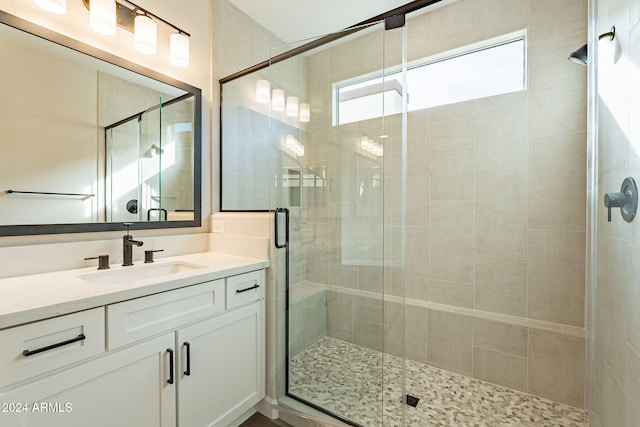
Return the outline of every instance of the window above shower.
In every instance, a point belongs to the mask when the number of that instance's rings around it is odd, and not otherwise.
[[[421,59],[408,64],[406,77],[407,109],[413,111],[480,98],[524,90],[526,86],[526,56],[525,31],[510,34]],[[403,83],[401,65],[389,69],[339,82],[333,84],[334,106],[333,125],[340,125],[388,115],[402,113]]]

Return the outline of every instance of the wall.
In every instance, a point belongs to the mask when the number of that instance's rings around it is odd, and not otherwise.
[[[166,2],[140,1],[141,6],[183,28],[191,34],[190,44],[191,64],[189,68],[183,69],[172,66],[168,58],[168,30],[159,24],[159,50],[157,55],[149,57],[139,53],[133,47],[133,34],[119,28],[115,37],[106,37],[92,31],[88,24],[88,12],[80,2],[67,2],[67,15],[50,14],[40,9],[32,2],[9,0],[0,0],[0,8],[4,11],[121,57],[195,86],[203,89],[203,171],[203,228],[194,228],[139,232],[140,236],[150,236],[160,234],[171,234],[194,233],[207,231],[207,218],[211,212],[211,186],[209,178],[211,174],[211,99],[211,41],[210,6],[208,2],[189,0],[180,3]],[[0,238],[0,245],[4,246],[118,238],[121,233],[90,233],[71,235],[8,237]]]
[[[527,28],[527,90],[519,92],[409,113],[408,123],[407,200],[404,230],[401,209],[399,122],[387,119],[385,130],[392,135],[385,148],[385,218],[361,223],[357,241],[344,238],[353,218],[343,219],[347,201],[354,206],[361,202],[353,191],[348,195],[344,179],[365,177],[367,166],[346,159],[347,145],[355,135],[377,135],[372,123],[361,123],[357,129],[348,125],[332,129],[330,107],[331,82],[381,69],[381,61],[357,56],[380,48],[377,34],[369,35],[309,57],[308,63],[309,99],[319,101],[324,110],[313,118],[306,165],[326,165],[330,188],[308,212],[304,222],[309,240],[311,229],[320,245],[306,245],[306,281],[329,285],[327,330],[330,335],[395,354],[402,354],[402,333],[405,320],[408,358],[535,394],[578,407],[585,407],[585,273],[586,101],[587,71],[565,60],[568,53],[587,41],[587,0],[553,1],[463,0],[408,20],[408,56],[411,60]],[[404,271],[399,267],[385,285],[389,295],[383,316],[380,296],[382,267],[374,265],[347,265],[340,253],[351,250],[380,260],[382,228],[390,214],[392,227],[385,227],[386,250],[397,250],[406,234]],[[386,34],[386,61],[399,58],[400,32]],[[400,303],[404,292],[408,302],[405,314]],[[380,338],[383,327],[386,332],[386,342]],[[400,286],[403,274],[407,285]]]
[[[593,100],[598,110],[596,127],[597,135],[597,194],[595,198],[597,217],[597,246],[595,288],[593,295],[593,322],[592,333],[595,338],[592,355],[591,407],[592,413],[592,425],[605,427],[636,426],[640,424],[640,305],[640,265],[634,257],[640,249],[640,224],[637,218],[631,223],[624,222],[617,209],[612,212],[612,221],[607,223],[607,212],[602,203],[605,192],[618,192],[623,179],[629,176],[640,180],[640,123],[637,118],[640,108],[640,7],[637,1],[625,0],[597,0],[596,27],[595,34],[607,33],[612,26],[616,26],[616,38],[614,43],[604,40],[598,42],[597,89]]]
[[[3,155],[0,159],[0,181],[3,187],[0,202],[3,224],[25,224],[79,222],[96,222],[99,218],[97,197],[35,197],[23,195],[5,195],[4,190],[55,192],[86,194],[96,193],[99,170],[97,159],[98,146],[97,117],[98,76],[96,70],[57,56],[55,52],[45,52],[40,44],[32,45],[21,39],[14,39],[4,33],[0,38],[0,48],[5,58],[20,58],[20,61],[7,60],[3,65],[0,79],[4,82],[17,82],[28,78],[31,84],[21,85],[11,83],[3,85],[3,101],[0,107],[0,127],[3,132]],[[43,203],[47,210],[47,219],[42,214]],[[43,56],[47,62],[47,67],[41,67]],[[72,91],[67,90],[72,84],[76,89]]]

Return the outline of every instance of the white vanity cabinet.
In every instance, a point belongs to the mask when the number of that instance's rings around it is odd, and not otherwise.
[[[265,334],[264,269],[129,300],[77,313],[0,331],[0,336],[26,336],[29,340],[13,339],[15,349],[0,352],[0,378],[11,371],[14,376],[0,385],[0,426],[42,426],[52,427],[117,426],[182,427],[227,426],[265,397]],[[50,336],[49,341],[68,336],[77,337],[84,331],[83,327],[92,331],[85,339],[28,357],[21,354],[26,343],[49,345],[38,336]]]
[[[226,315],[213,318],[177,331],[178,346],[181,362],[178,374],[179,378],[178,424],[184,427],[227,426],[261,400],[265,394],[264,377],[265,354],[264,331],[264,304],[260,301],[232,311]]]
[[[162,427],[175,425],[176,405],[176,385],[166,382],[171,378],[169,349],[174,349],[174,334],[166,334],[120,351],[113,352],[31,382],[0,395],[1,408],[0,423],[3,427],[23,426],[34,427],[110,427],[115,426]]]

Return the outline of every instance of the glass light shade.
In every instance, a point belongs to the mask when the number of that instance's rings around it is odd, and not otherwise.
[[[281,89],[274,89],[272,92],[272,109],[275,111],[284,111],[285,107],[285,100],[284,91]]]
[[[36,5],[45,10],[52,13],[57,14],[66,14],[66,0],[35,0]]]
[[[157,45],[157,24],[149,17],[145,15],[139,15],[135,17],[134,26],[134,45],[137,50],[147,55],[152,55],[156,53]]]
[[[309,122],[310,120],[310,105],[307,103],[301,103],[299,106],[299,120],[302,122]]]
[[[180,67],[188,67],[190,62],[189,45],[189,38],[185,34],[179,33],[175,33],[170,35],[170,62],[174,65]]]
[[[261,79],[256,82],[256,102],[264,104],[271,102],[271,97],[270,82],[263,79]]]
[[[287,116],[294,117],[298,116],[299,105],[298,98],[294,96],[289,96],[286,100],[286,114]]]
[[[116,35],[116,4],[114,0],[91,0],[90,5],[90,25],[93,30],[101,34],[108,35]]]

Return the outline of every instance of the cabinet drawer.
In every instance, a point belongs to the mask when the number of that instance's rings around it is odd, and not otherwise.
[[[230,277],[226,279],[227,307],[229,309],[247,304],[264,298],[264,291],[265,279],[264,270],[260,270]]]
[[[173,329],[185,324],[220,312],[225,309],[224,279],[199,284],[107,306],[107,346],[109,350]]]
[[[104,309],[100,307],[86,311],[66,315],[4,330],[0,332],[0,388],[50,371],[103,352],[105,347],[105,328]]]

